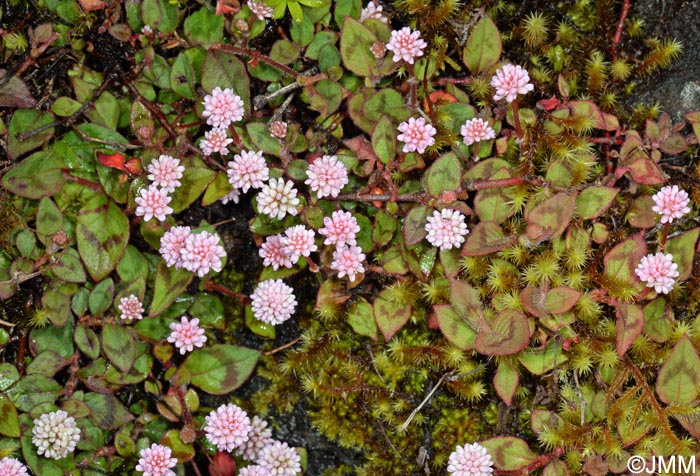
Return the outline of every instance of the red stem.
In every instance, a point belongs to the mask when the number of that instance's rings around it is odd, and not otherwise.
[[[611,50],[612,50],[613,61],[617,59],[616,47],[621,41],[621,37],[625,21],[628,15],[631,5],[631,0],[623,0],[623,4],[620,16],[614,37]]]

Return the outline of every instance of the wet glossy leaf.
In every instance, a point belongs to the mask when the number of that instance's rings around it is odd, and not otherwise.
[[[213,10],[203,8],[193,13],[186,18],[184,22],[184,31],[185,35],[191,42],[204,44],[219,43],[223,36],[224,17],[216,14]]]
[[[438,198],[443,191],[455,191],[460,185],[460,179],[462,175],[462,170],[460,162],[456,155],[450,152],[443,155],[436,160],[427,170],[423,178],[423,184],[426,191],[431,195]]]
[[[18,438],[20,435],[19,422],[17,410],[7,396],[0,394],[0,434],[12,438]]]
[[[10,192],[25,198],[37,199],[57,194],[63,187],[64,183],[63,174],[60,168],[65,167],[65,162],[55,153],[41,151],[30,156],[11,168],[2,178],[2,185]]]
[[[54,120],[53,115],[32,109],[19,109],[14,112],[10,121],[9,128],[9,136],[7,139],[7,153],[9,158],[13,160],[30,151],[35,149],[48,142],[54,132],[54,128],[50,127],[42,131],[28,137],[23,140],[19,138],[20,134],[51,124]]]
[[[172,67],[170,74],[170,87],[179,95],[188,99],[195,99],[194,82],[195,84],[195,73],[190,60],[188,56],[183,52],[178,55]]]
[[[114,293],[114,284],[111,278],[109,278],[98,283],[90,294],[89,301],[90,312],[97,317],[109,309],[112,304]]]
[[[616,323],[616,347],[618,356],[623,357],[626,352],[636,339],[642,332],[644,328],[644,313],[638,305],[622,303],[617,306],[616,313],[617,320]]]
[[[85,113],[88,118],[93,122],[109,129],[116,130],[120,114],[120,110],[119,105],[115,97],[110,92],[104,92]]]
[[[507,471],[517,471],[527,466],[535,461],[537,457],[530,449],[526,442],[519,438],[513,437],[506,436],[492,438],[481,442],[481,445],[487,449],[492,458],[495,467],[500,470]]]
[[[692,270],[695,251],[695,246],[700,232],[700,228],[696,228],[669,239],[667,243],[665,253],[672,254],[674,263],[678,265],[679,276],[676,280],[681,281],[688,279]]]
[[[53,379],[37,374],[25,376],[5,393],[12,399],[17,409],[23,412],[28,412],[34,407],[43,403],[53,403],[63,388]]]
[[[169,307],[172,303],[186,288],[193,279],[193,274],[183,269],[177,269],[174,267],[167,267],[162,259],[158,264],[155,279],[154,293],[149,312],[149,316],[155,316],[159,314]]]
[[[210,347],[195,350],[189,356],[183,365],[190,373],[192,384],[211,394],[220,395],[229,393],[241,386],[248,378],[252,372],[260,355],[258,351],[244,347],[222,344],[217,344]]]
[[[202,205],[207,206],[219,200],[229,193],[233,191],[233,187],[229,183],[227,174],[223,172],[218,172],[213,181],[210,182],[206,189],[202,199]]]
[[[167,432],[163,437],[160,443],[172,449],[172,457],[177,458],[179,462],[187,461],[193,458],[195,454],[195,450],[193,445],[184,443],[180,436],[180,430],[173,429]]]
[[[620,190],[616,188],[599,186],[593,186],[585,189],[580,193],[576,201],[575,213],[584,220],[597,218],[608,210]]]
[[[223,89],[230,88],[243,100],[246,110],[250,111],[251,106],[250,99],[250,83],[245,65],[232,53],[212,49],[207,52],[202,68],[201,86],[209,93],[215,88],[219,87]]]
[[[438,325],[443,334],[448,341],[458,348],[466,351],[474,348],[474,342],[477,334],[467,322],[455,312],[454,308],[446,304],[444,305],[436,305],[433,307]]]
[[[95,393],[86,393],[84,401],[90,410],[89,420],[100,428],[107,430],[116,430],[124,426],[133,420],[134,416],[130,413],[118,399],[111,395]]]
[[[489,355],[507,355],[516,353],[522,350],[528,345],[530,338],[530,328],[529,323],[525,315],[518,311],[510,309],[499,312],[491,323],[489,323],[489,328],[481,329],[475,340],[475,347],[478,352]]]
[[[374,317],[372,305],[368,303],[366,299],[360,298],[350,309],[347,316],[348,323],[357,334],[369,337],[376,341],[377,338],[377,326]]]
[[[340,51],[343,62],[348,69],[359,76],[364,76],[377,75],[376,60],[370,49],[377,40],[376,36],[366,27],[351,17],[346,17],[344,20],[340,38]]]
[[[202,162],[194,159],[189,158],[184,161],[185,169],[183,176],[180,180],[182,185],[175,190],[172,194],[172,200],[169,206],[173,209],[174,213],[178,213],[188,207],[197,200],[204,190],[215,177],[216,173],[209,168]]]
[[[394,236],[398,222],[395,216],[392,215],[381,209],[376,216],[372,234],[374,242],[379,246],[383,246],[390,242]]]
[[[124,372],[128,372],[133,365],[136,355],[136,343],[131,333],[121,326],[113,324],[108,324],[103,327],[101,335],[102,349],[105,356],[118,368]]]
[[[250,122],[246,124],[246,130],[255,148],[263,151],[264,153],[279,156],[282,150],[282,147],[279,141],[272,136],[267,125],[268,124],[260,123]]]
[[[510,405],[519,383],[519,375],[516,369],[506,362],[500,362],[493,380],[495,390],[506,405]]]
[[[502,49],[501,36],[494,22],[488,16],[484,15],[471,32],[463,52],[463,62],[474,75],[485,73],[497,63],[500,57]]]
[[[173,4],[166,0],[144,0],[142,6],[143,22],[147,25],[164,33],[170,33],[177,28],[179,12],[178,4]]]
[[[700,379],[700,358],[691,340],[684,334],[676,344],[661,368],[659,372],[656,384],[656,392],[664,403],[675,405],[686,405],[694,401],[698,395],[698,383]]]
[[[386,341],[390,341],[393,336],[407,323],[412,311],[412,307],[408,306],[389,300],[390,291],[385,289],[375,298],[373,306],[375,320]]]
[[[396,129],[392,122],[385,116],[382,116],[376,125],[372,134],[372,145],[375,153],[382,163],[386,164],[396,156]]]
[[[95,332],[87,326],[81,324],[76,327],[74,334],[74,341],[79,350],[89,358],[94,360],[98,357],[101,349],[99,338]]]
[[[0,363],[0,391],[4,391],[6,390],[19,380],[20,376],[15,366],[9,363],[3,362],[5,363]]]

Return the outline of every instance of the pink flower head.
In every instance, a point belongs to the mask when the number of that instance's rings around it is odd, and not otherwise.
[[[201,140],[200,145],[205,156],[208,156],[216,152],[222,155],[226,155],[229,153],[228,146],[229,144],[233,143],[233,139],[228,137],[226,128],[215,128],[205,133],[205,138]]]
[[[179,160],[168,155],[162,154],[158,159],[154,160],[148,165],[147,170],[150,174],[146,177],[153,182],[153,184],[165,190],[169,193],[172,192],[181,185],[180,179],[182,178],[185,167],[181,165]]]
[[[289,256],[285,253],[281,238],[282,238],[282,235],[275,235],[271,236],[268,236],[259,251],[259,255],[264,259],[263,266],[272,266],[273,270],[276,270],[281,267],[291,268],[293,264]]]
[[[297,304],[292,288],[283,283],[279,278],[275,280],[267,280],[260,283],[252,295],[252,308],[254,315],[258,320],[274,325],[281,324],[290,318],[294,312]]]
[[[491,80],[491,86],[497,89],[493,99],[497,101],[506,97],[506,102],[513,102],[518,94],[526,94],[534,89],[534,85],[529,82],[530,80],[528,72],[519,65],[506,64],[495,73]]]
[[[244,194],[251,188],[262,188],[264,181],[268,180],[269,170],[264,157],[262,151],[253,152],[244,150],[240,154],[236,154],[233,161],[229,162],[227,172],[229,176],[229,181],[234,188],[241,189]]]
[[[287,123],[277,120],[272,121],[268,124],[268,128],[272,136],[282,140],[286,139],[288,126]]]
[[[183,260],[182,255],[187,239],[191,233],[190,227],[186,226],[176,226],[165,232],[160,241],[160,254],[164,259],[168,267],[174,266],[179,269],[182,268]]]
[[[273,442],[271,429],[267,427],[267,422],[256,415],[255,415],[251,421],[251,428],[248,441],[235,450],[236,455],[250,461],[257,461],[261,450]]]
[[[421,155],[427,147],[435,144],[434,136],[437,131],[432,125],[426,123],[425,119],[421,117],[417,119],[413,118],[409,118],[408,122],[399,123],[398,130],[401,134],[397,136],[397,139],[405,143],[402,150],[405,154],[416,150]]]
[[[295,476],[301,472],[301,460],[299,455],[295,449],[290,447],[284,442],[275,441],[263,448],[258,459],[257,464],[265,469],[268,474],[278,476]]]
[[[672,223],[674,219],[678,219],[690,212],[689,203],[689,197],[687,193],[676,185],[672,186],[664,186],[659,192],[652,196],[655,203],[652,210],[662,215],[661,220],[661,224]]]
[[[460,132],[464,139],[464,143],[467,145],[471,145],[478,142],[495,138],[495,132],[487,122],[480,118],[475,118],[467,121],[461,128]]]
[[[135,201],[138,206],[135,211],[136,216],[144,216],[144,221],[148,221],[153,217],[157,218],[161,222],[166,220],[166,216],[172,213],[173,209],[167,205],[172,201],[166,189],[160,189],[156,184],[152,184],[147,188],[141,189],[140,196],[135,198]]]
[[[449,456],[447,470],[450,475],[455,476],[490,476],[493,472],[493,462],[489,453],[483,446],[477,443],[461,445],[457,446],[455,451]]]
[[[171,323],[169,327],[172,331],[170,335],[167,339],[168,342],[174,343],[176,348],[178,348],[181,354],[193,351],[195,347],[203,347],[207,339],[204,329],[199,327],[199,318],[194,318],[188,321],[187,316],[181,316],[181,322]]]
[[[218,236],[207,231],[203,231],[197,234],[190,234],[186,240],[184,249],[182,251],[182,267],[191,272],[195,273],[201,278],[211,270],[220,272],[222,268],[221,258],[226,256],[225,250],[220,244],[220,240]]]
[[[312,191],[317,193],[317,198],[321,199],[326,196],[337,197],[340,191],[348,182],[348,174],[344,164],[338,160],[336,156],[324,155],[321,159],[316,159],[313,163],[309,165],[307,172],[308,177],[304,184],[309,185]]]
[[[356,234],[361,230],[355,217],[350,212],[342,211],[334,211],[330,217],[324,217],[324,227],[319,230],[320,234],[326,237],[323,244],[328,245],[335,244],[340,247],[345,244],[352,245],[356,245]]]
[[[337,246],[333,254],[333,260],[330,266],[333,269],[338,271],[338,278],[341,278],[347,275],[351,282],[355,281],[356,274],[365,272],[362,263],[366,257],[362,252],[361,248],[353,245],[349,246],[343,245],[341,246]]]
[[[250,465],[252,466],[241,467],[238,473],[239,476],[270,476],[271,473],[265,468],[261,466],[257,465]]]
[[[292,181],[285,182],[282,178],[277,179],[273,178],[262,189],[257,198],[257,204],[260,212],[266,214],[272,218],[281,219],[288,213],[294,216],[298,214],[297,206],[300,202],[297,196],[297,192]]]
[[[140,458],[135,469],[144,473],[144,476],[175,476],[175,472],[169,469],[176,466],[178,461],[177,458],[172,458],[172,453],[169,447],[159,444],[153,443],[150,448],[145,448],[140,451]]]
[[[142,314],[144,311],[142,304],[136,296],[132,294],[131,296],[121,298],[118,307],[121,313],[120,318],[124,320],[134,319],[139,320],[143,318]]]
[[[647,287],[653,287],[657,293],[668,294],[672,289],[675,283],[675,278],[679,276],[677,264],[673,262],[673,256],[670,254],[664,254],[659,252],[654,255],[650,254],[642,258],[635,271],[640,280],[645,281]]]
[[[434,211],[432,217],[428,217],[425,229],[428,232],[426,237],[432,246],[438,247],[444,250],[448,250],[459,246],[465,241],[464,236],[469,233],[465,220],[467,219],[463,214],[455,210],[447,209],[443,209],[440,211]]]
[[[313,230],[309,230],[303,225],[296,225],[286,230],[285,235],[281,237],[280,241],[282,245],[282,252],[294,263],[298,261],[301,256],[308,257],[311,252],[317,251],[318,248],[314,242],[315,238],[315,234]]]
[[[272,18],[274,10],[266,5],[261,1],[250,0],[248,3],[248,6],[253,14],[260,20],[265,20],[265,18]]]
[[[227,128],[233,122],[241,120],[244,114],[244,104],[241,98],[237,95],[229,88],[222,90],[219,86],[213,90],[211,95],[206,95],[203,102],[204,107],[203,116],[207,118],[207,123],[213,127],[218,128]]]
[[[249,434],[252,429],[250,419],[245,411],[232,403],[220,406],[206,417],[204,430],[208,441],[217,446],[219,451],[228,451],[230,452],[246,443],[249,438]]]
[[[223,204],[227,204],[230,201],[237,205],[240,201],[240,194],[239,190],[235,189],[234,190],[230,192],[224,196],[220,198],[220,200]]]
[[[394,53],[393,62],[400,62],[403,58],[408,64],[413,64],[416,58],[423,56],[423,50],[428,44],[420,38],[420,31],[416,30],[412,31],[409,27],[405,27],[400,30],[396,30],[392,31],[390,40],[386,48]]]
[[[368,19],[376,19],[380,21],[385,24],[389,23],[387,19],[383,14],[383,8],[381,5],[377,5],[374,1],[370,1],[365,8],[361,10],[359,22],[363,22]]]
[[[28,475],[26,466],[18,460],[14,458],[8,457],[4,457],[0,459],[0,476],[26,476]]]

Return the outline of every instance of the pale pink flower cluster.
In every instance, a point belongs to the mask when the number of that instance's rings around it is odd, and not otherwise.
[[[42,455],[47,458],[60,459],[65,457],[74,451],[80,438],[80,430],[77,426],[75,419],[62,410],[43,414],[38,418],[34,419],[32,433],[32,442],[37,448],[37,454]]]
[[[455,210],[447,209],[443,209],[440,211],[433,211],[433,216],[427,218],[427,223],[425,227],[427,234],[426,238],[432,246],[438,247],[443,250],[448,250],[454,247],[459,247],[465,240],[464,236],[469,233],[465,220],[467,219],[463,214]]]
[[[333,254],[333,260],[330,267],[338,272],[338,279],[347,276],[351,282],[355,281],[356,274],[364,273],[364,268],[362,264],[366,257],[358,246],[350,245],[338,245]]]
[[[363,22],[368,19],[376,19],[380,21],[385,24],[389,23],[388,22],[388,18],[383,14],[383,7],[375,2],[371,0],[361,11],[359,21]]]
[[[172,201],[166,189],[160,189],[156,184],[152,184],[147,188],[141,189],[140,196],[135,198],[137,206],[135,213],[138,216],[143,216],[144,220],[148,221],[155,217],[161,222],[166,220],[167,216],[173,212],[172,208],[167,205]]]
[[[271,473],[268,472],[266,468],[258,465],[253,465],[240,468],[238,475],[241,476],[270,476]]]
[[[226,155],[229,153],[228,146],[229,144],[233,143],[233,139],[228,137],[227,129],[221,128],[213,128],[212,130],[205,132],[205,138],[200,141],[200,145],[205,156],[208,156],[214,153],[218,153],[222,155]]]
[[[405,153],[416,151],[421,155],[427,147],[435,143],[434,135],[438,132],[431,124],[427,124],[424,118],[419,118],[411,118],[406,122],[399,123],[398,130],[401,134],[397,136],[398,140],[404,142],[402,151]]]
[[[519,65],[506,64],[496,71],[495,75],[491,78],[491,84],[496,90],[494,97],[495,101],[505,98],[507,102],[513,102],[518,94],[526,94],[534,89],[534,85],[529,82],[530,80],[528,72]]]
[[[229,162],[227,170],[229,181],[234,189],[240,189],[244,194],[251,188],[262,188],[264,181],[268,180],[269,176],[269,169],[261,150],[256,152],[243,150],[241,153],[234,156],[234,160]]]
[[[266,421],[255,415],[251,421],[251,429],[249,433],[249,439],[240,446],[235,449],[235,454],[249,461],[257,461],[263,448],[273,443],[272,433]]]
[[[272,178],[268,184],[264,185],[257,197],[257,203],[259,211],[273,218],[280,220],[287,214],[294,216],[298,214],[297,206],[301,202],[297,196],[297,192],[292,181],[286,181],[282,178],[277,179]]]
[[[190,227],[186,226],[174,226],[162,236],[160,242],[160,254],[164,259],[168,267],[174,266],[179,269],[182,268],[183,259],[182,254],[186,242],[191,233]]]
[[[403,60],[410,64],[414,64],[416,58],[423,56],[423,50],[428,44],[420,38],[420,31],[417,30],[413,31],[409,27],[405,27],[400,30],[396,30],[392,31],[391,36],[386,48],[394,53],[393,62],[398,62]]]
[[[287,229],[284,235],[279,239],[282,246],[282,253],[288,257],[295,264],[302,256],[307,257],[313,252],[318,249],[315,243],[315,234],[313,230],[309,230],[303,225],[297,225]]]
[[[263,264],[265,266],[271,266],[275,271],[281,267],[291,268],[293,264],[290,258],[284,251],[281,239],[283,235],[273,235],[267,237],[260,250],[259,251],[259,255],[264,259]]]
[[[672,289],[675,283],[675,278],[679,276],[678,266],[673,261],[673,256],[670,254],[664,254],[660,252],[653,255],[650,254],[642,258],[635,271],[640,280],[646,282],[646,287],[653,287],[657,293],[668,294]]]
[[[14,458],[8,457],[4,457],[0,459],[0,476],[26,476],[28,475],[26,466],[18,460]]]
[[[205,231],[196,234],[191,232],[190,228],[186,226],[178,226],[170,229],[161,238],[160,254],[165,259],[167,267],[174,266],[178,269],[183,268],[202,277],[212,270],[220,272],[222,268],[221,258],[226,256],[225,250],[220,243],[220,238],[215,234]]]
[[[204,107],[203,116],[207,118],[207,123],[213,127],[218,128],[226,128],[233,122],[241,120],[244,114],[244,104],[241,98],[234,93],[232,89],[228,88],[222,90],[220,87],[215,87],[210,96],[206,95],[203,102]]]
[[[185,167],[181,165],[179,160],[169,155],[162,154],[156,159],[150,162],[147,168],[149,174],[147,178],[152,181],[152,185],[159,187],[168,193],[172,192],[181,185],[180,179],[182,178]]]
[[[252,310],[255,318],[263,322],[273,325],[281,324],[290,318],[294,312],[297,304],[292,288],[283,283],[280,279],[262,281],[257,287],[251,297],[252,301]]]
[[[141,301],[133,294],[127,297],[122,297],[118,306],[118,308],[121,312],[120,317],[123,320],[128,320],[133,319],[140,320],[143,318],[142,314],[144,311]]]
[[[261,450],[256,464],[264,469],[266,474],[278,476],[297,476],[301,471],[301,458],[295,449],[288,446],[286,442],[275,441],[266,446]]]
[[[661,220],[661,224],[672,223],[674,219],[678,219],[690,212],[689,203],[690,201],[687,192],[675,185],[664,187],[652,197],[655,204],[652,208],[652,210],[662,215]]]
[[[467,121],[461,128],[460,132],[466,145],[471,145],[478,142],[495,138],[495,131],[487,122],[480,118],[475,118]]]
[[[242,446],[249,440],[252,427],[250,419],[245,411],[234,404],[230,403],[221,406],[211,412],[206,416],[204,429],[206,438],[209,442],[217,446],[219,451],[231,451]]]
[[[143,476],[175,476],[175,473],[170,468],[177,466],[177,458],[172,457],[172,451],[169,447],[154,443],[149,448],[145,448],[140,451],[140,458],[135,468],[138,471],[143,472]]]
[[[342,246],[346,244],[351,245],[356,245],[356,234],[361,230],[355,217],[350,212],[344,211],[334,211],[330,217],[324,217],[324,226],[319,230],[319,234],[326,237],[324,241],[324,245],[331,245]]]
[[[494,470],[492,458],[486,449],[481,445],[477,443],[461,445],[457,446],[455,451],[449,456],[447,470],[450,475],[455,476],[491,476]]]
[[[311,190],[317,193],[317,198],[320,199],[327,196],[337,197],[340,191],[348,182],[348,174],[344,164],[335,156],[324,155],[323,157],[315,159],[313,163],[309,165],[307,172],[308,177],[304,184],[309,185]]]
[[[272,121],[268,124],[268,128],[272,136],[282,140],[286,139],[287,131],[288,127],[287,123],[277,120]]]
[[[240,201],[240,194],[239,190],[235,189],[232,191],[220,198],[220,200],[223,204],[227,204],[230,201],[237,205]]]
[[[181,316],[181,321],[172,323],[169,326],[172,332],[166,341],[174,344],[181,354],[193,351],[195,347],[203,347],[207,340],[204,329],[199,327],[199,319],[195,318],[188,320],[186,316]]]
[[[265,5],[263,1],[250,0],[248,3],[248,6],[253,14],[260,20],[264,20],[267,18],[272,18],[274,9]]]

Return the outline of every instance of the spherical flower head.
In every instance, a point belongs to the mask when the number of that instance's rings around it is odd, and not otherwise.
[[[455,210],[448,209],[444,209],[440,211],[434,211],[432,217],[428,217],[425,229],[428,232],[426,237],[432,246],[438,247],[443,250],[448,250],[454,247],[459,247],[465,240],[464,236],[469,233],[465,220],[467,219],[463,214]]]
[[[253,14],[260,20],[264,20],[267,18],[272,18],[274,10],[266,5],[261,1],[250,0],[248,3],[248,6]]]
[[[181,354],[193,351],[195,347],[203,347],[207,340],[204,329],[199,327],[199,319],[195,318],[188,320],[186,316],[181,316],[181,321],[170,324],[171,333],[167,340],[169,342],[174,343],[176,348],[178,348]]]
[[[26,476],[28,475],[26,466],[18,460],[14,458],[8,457],[3,457],[0,461],[0,476]]]
[[[203,231],[197,234],[190,234],[186,240],[184,249],[182,251],[182,267],[191,272],[195,273],[201,278],[211,270],[220,272],[222,268],[221,258],[226,256],[225,250],[220,244],[220,240],[218,236],[207,231]]]
[[[398,130],[401,134],[396,138],[404,143],[402,151],[405,153],[416,151],[421,154],[424,152],[427,147],[435,144],[434,136],[437,131],[432,125],[426,123],[425,119],[421,117],[419,118],[409,118],[408,122],[399,123]]]
[[[274,120],[268,124],[268,128],[272,136],[282,140],[286,139],[287,131],[288,127],[287,123],[278,120]]]
[[[324,217],[324,227],[319,229],[319,233],[326,237],[323,244],[341,246],[345,244],[352,245],[356,245],[356,234],[361,230],[355,217],[350,212],[342,211],[334,211],[330,217]]]
[[[241,467],[238,473],[239,476],[270,476],[271,473],[265,468],[261,466],[257,465],[250,465],[252,466]]]
[[[315,238],[315,234],[313,230],[309,230],[303,225],[296,225],[286,230],[284,236],[281,237],[282,252],[295,264],[301,256],[308,257],[311,252],[317,251],[317,247],[314,242]]]
[[[233,122],[241,120],[244,114],[244,104],[241,98],[237,95],[229,87],[223,90],[217,86],[210,95],[206,95],[203,102],[204,107],[203,116],[207,118],[207,123],[213,127],[218,128],[227,128]]]
[[[120,318],[124,320],[134,319],[139,320],[143,318],[142,314],[144,311],[142,304],[138,298],[134,295],[129,295],[131,296],[121,298],[118,307],[121,313]]]
[[[381,5],[377,5],[374,1],[370,1],[365,8],[361,10],[359,22],[363,22],[368,19],[376,19],[380,21],[385,24],[388,24],[388,19],[383,14],[383,8]]]
[[[238,204],[240,201],[240,194],[239,190],[235,189],[232,191],[220,198],[221,203],[223,204],[227,204],[231,200],[234,204]]]
[[[337,197],[340,191],[348,182],[348,174],[344,164],[338,160],[336,156],[325,155],[308,166],[307,177],[305,184],[309,185],[312,191],[317,193],[317,198],[321,199],[326,196]]]
[[[244,194],[251,188],[262,188],[264,181],[268,180],[269,174],[269,170],[264,157],[262,151],[253,152],[244,150],[240,154],[236,154],[233,161],[229,162],[227,171],[231,185],[236,189],[241,189]]]
[[[172,192],[181,185],[180,179],[182,178],[185,167],[181,165],[179,160],[171,156],[163,154],[158,159],[151,161],[147,168],[149,175],[146,177],[153,182],[153,184],[165,190],[169,193]]]
[[[150,448],[145,448],[140,451],[140,458],[135,469],[144,473],[144,476],[175,476],[175,472],[169,469],[176,466],[178,459],[171,457],[172,453],[169,447],[159,444],[153,443]]]
[[[167,190],[159,188],[156,184],[152,184],[147,188],[141,189],[140,196],[135,198],[135,201],[138,206],[135,212],[136,216],[143,216],[144,221],[148,221],[154,217],[161,221],[165,221],[167,216],[173,212],[172,208],[167,206],[171,200]]]
[[[294,312],[297,304],[292,288],[283,283],[281,279],[262,281],[255,290],[251,297],[252,301],[252,308],[255,318],[261,321],[273,325],[281,324],[290,318]]]
[[[642,258],[635,271],[640,280],[646,282],[646,287],[653,287],[657,293],[668,294],[672,289],[675,283],[675,278],[679,276],[677,264],[673,262],[673,256],[670,254],[664,254],[659,252],[654,255],[650,254]]]
[[[672,186],[664,186],[659,192],[651,197],[655,203],[651,210],[662,215],[661,220],[661,224],[672,223],[674,219],[678,219],[690,212],[689,203],[689,197],[687,193],[676,185]]]
[[[448,473],[454,476],[490,476],[493,472],[493,462],[491,457],[486,448],[477,443],[461,445],[457,446],[455,451],[449,456],[447,469]]]
[[[219,451],[232,451],[248,441],[251,428],[251,422],[246,412],[236,405],[230,403],[221,406],[209,414],[205,419],[205,425],[204,430],[208,441],[217,446]]]
[[[32,442],[37,448],[37,453],[47,458],[60,459],[65,457],[75,450],[77,443],[80,439],[80,430],[77,426],[74,418],[68,416],[67,412],[59,410],[54,412],[42,414],[39,418],[35,419],[34,422]]]
[[[298,214],[297,206],[300,202],[297,196],[297,192],[292,181],[287,182],[281,178],[277,179],[273,178],[262,189],[257,198],[258,207],[260,212],[266,214],[272,218],[281,219],[288,213],[294,216]]]
[[[228,137],[226,129],[220,128],[215,128],[205,133],[205,138],[201,140],[200,145],[205,156],[208,156],[216,152],[222,155],[226,155],[229,153],[228,146],[229,144],[233,143],[233,139]]]
[[[410,64],[414,64],[416,58],[423,56],[423,50],[428,44],[420,38],[420,31],[417,30],[413,31],[409,27],[405,27],[400,30],[396,30],[392,31],[390,40],[386,48],[394,53],[393,62],[398,62],[403,60]]]
[[[168,267],[174,266],[178,269],[182,268],[183,262],[182,253],[185,247],[186,242],[191,233],[190,227],[186,226],[176,226],[165,232],[160,241],[161,245],[159,251],[161,255],[164,259]]]
[[[480,118],[475,118],[467,121],[461,128],[460,132],[466,145],[471,145],[478,142],[495,138],[495,132],[487,122]]]
[[[505,98],[507,102],[513,102],[518,94],[526,94],[534,89],[534,85],[529,82],[530,80],[528,72],[519,65],[506,64],[501,68],[497,70],[491,80],[491,84],[496,90],[494,97],[495,101]]]
[[[356,274],[364,273],[364,268],[362,264],[365,258],[365,256],[362,252],[361,248],[353,245],[349,246],[343,245],[337,247],[333,254],[333,260],[330,267],[338,272],[338,279],[347,276],[350,281],[355,281]]]
[[[250,461],[257,461],[261,450],[273,442],[271,429],[267,427],[267,422],[256,415],[251,419],[251,428],[248,441],[234,451],[236,455]]]
[[[294,265],[289,256],[285,253],[281,238],[282,238],[282,235],[275,235],[271,236],[268,236],[259,251],[259,255],[264,259],[263,266],[271,266],[275,271],[281,267],[291,268]]]
[[[288,446],[285,442],[274,441],[261,450],[257,463],[261,467],[265,468],[268,474],[276,476],[295,476],[301,472],[301,458],[295,449]]]

